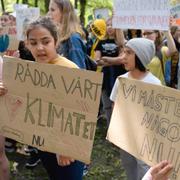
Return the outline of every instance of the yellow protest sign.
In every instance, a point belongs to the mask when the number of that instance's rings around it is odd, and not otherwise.
[[[116,100],[107,136],[108,140],[110,141],[122,149],[128,152],[139,159],[143,160],[148,164],[152,166],[163,160],[168,160],[173,164],[174,168],[172,175],[170,179],[173,180],[180,180],[180,91],[170,88],[164,86],[160,86],[146,83],[139,81],[126,78],[119,78],[120,83]]]
[[[90,162],[90,158],[96,126],[97,117],[102,83],[102,74],[94,72],[67,68],[56,65],[45,64],[15,59],[16,58],[5,57],[3,65],[3,81],[9,92],[4,96],[0,98],[0,133],[5,136],[16,140],[23,143],[31,145],[43,150],[69,156],[78,160],[88,163]]]

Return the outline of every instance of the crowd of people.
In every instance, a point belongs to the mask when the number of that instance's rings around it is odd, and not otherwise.
[[[130,29],[126,30],[116,29],[112,28],[112,17],[106,20],[102,19],[97,19],[89,23],[85,31],[80,23],[74,8],[69,0],[51,0],[49,6],[49,10],[46,16],[40,18],[30,23],[26,28],[26,40],[19,43],[18,51],[12,55],[25,60],[35,61],[39,63],[43,63],[54,64],[70,68],[86,69],[85,59],[88,54],[97,63],[98,67],[97,71],[103,72],[103,80],[101,100],[99,110],[98,121],[103,114],[107,121],[107,130],[109,125],[118,88],[117,76],[135,79],[148,83],[167,86],[178,89],[180,89],[180,64],[179,60],[180,40],[180,27],[173,24],[172,18],[170,18],[169,31],[147,30],[140,30]],[[83,172],[87,165],[75,159],[58,154],[41,151],[31,146],[26,149],[31,153],[30,162],[27,162],[27,167],[34,167],[41,161],[48,175],[51,180],[81,180],[83,177]],[[165,160],[150,168],[147,164],[131,155],[124,150],[120,149],[122,164],[126,172],[128,180],[168,180],[168,179],[173,168],[171,164]],[[9,167],[7,158],[5,152],[5,138],[0,135],[0,180],[9,180]],[[4,34],[3,30],[7,23],[14,22],[14,17],[5,12],[0,18],[0,49],[2,53],[4,51],[2,44],[5,43],[1,38]],[[2,80],[2,67],[3,57],[0,57],[0,96],[5,95],[8,91],[4,86]],[[6,138],[7,149],[15,146],[16,142]]]

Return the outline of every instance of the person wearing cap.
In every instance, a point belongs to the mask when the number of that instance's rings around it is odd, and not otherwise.
[[[148,65],[155,54],[155,47],[154,42],[145,38],[135,38],[130,40],[125,44],[125,45],[124,49],[122,53],[121,60],[125,68],[128,72],[120,76],[121,77],[129,78],[133,79],[140,80],[146,83],[150,83],[158,85],[162,85],[159,79],[155,77],[152,73],[147,70],[147,65]],[[149,168],[150,167],[140,160],[137,159],[125,151],[121,149],[120,150],[122,165],[124,166],[128,179],[129,180],[138,180],[142,179],[142,178]],[[114,103],[117,95],[119,83],[118,78],[117,78],[111,93],[110,99]]]

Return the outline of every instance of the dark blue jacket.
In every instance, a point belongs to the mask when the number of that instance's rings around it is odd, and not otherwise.
[[[64,57],[65,57],[75,63],[78,67],[82,69],[86,69],[85,58],[86,47],[79,33],[73,33],[68,40],[66,40],[60,44],[60,45],[57,50],[58,53]]]

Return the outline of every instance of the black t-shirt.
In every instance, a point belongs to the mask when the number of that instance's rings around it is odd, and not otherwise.
[[[96,50],[97,50],[101,51],[101,55],[104,56],[113,57],[117,57],[119,54],[119,48],[117,44],[116,44],[114,39],[105,39],[107,40],[103,40],[99,41],[95,49]]]
[[[103,67],[103,75],[104,73],[103,82],[103,89],[107,90],[108,94],[110,95],[112,89],[116,79],[119,75],[124,74],[126,71],[123,66],[124,65],[116,65],[118,66],[113,66]],[[105,39],[107,40],[103,40],[99,41],[99,42],[96,47],[95,50],[97,50],[101,52],[101,56],[116,57],[120,54],[119,53],[120,50],[114,39]]]

